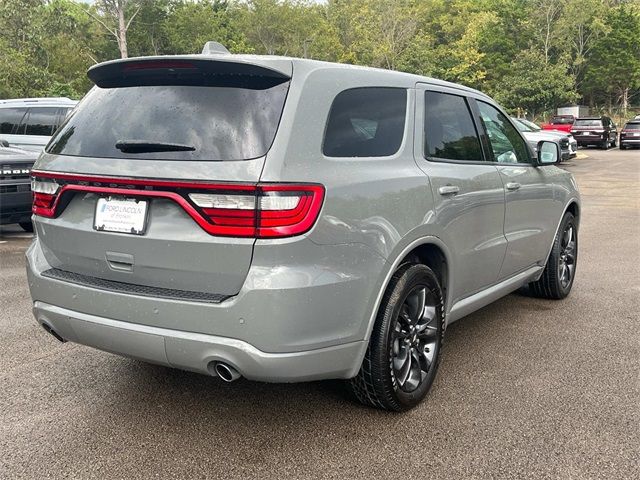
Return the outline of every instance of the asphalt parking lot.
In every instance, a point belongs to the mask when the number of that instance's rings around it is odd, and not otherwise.
[[[430,396],[419,408],[404,414],[391,414],[359,406],[344,399],[339,381],[280,386],[241,381],[227,385],[217,379],[146,364],[75,345],[58,343],[33,321],[24,268],[24,253],[30,240],[18,227],[8,226],[0,229],[0,478],[417,478],[640,478],[640,150],[587,150],[564,166],[575,174],[584,199],[577,276],[570,298],[554,303],[515,293],[452,325],[448,330],[442,365]]]

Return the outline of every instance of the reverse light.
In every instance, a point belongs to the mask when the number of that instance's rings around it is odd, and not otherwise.
[[[31,190],[33,195],[32,208],[32,213],[45,217],[54,217],[54,209],[52,208],[56,200],[56,196],[61,186],[53,179],[41,179],[31,178]]]
[[[31,178],[31,191],[35,193],[40,193],[50,195],[55,195],[59,188],[59,184],[55,180],[49,179],[41,179]]]

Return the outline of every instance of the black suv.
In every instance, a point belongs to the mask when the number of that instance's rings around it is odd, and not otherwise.
[[[632,120],[626,123],[620,134],[620,149],[623,150],[629,147],[640,147],[640,115],[634,120]]]
[[[616,146],[618,133],[616,126],[610,118],[605,116],[599,117],[586,117],[576,119],[570,132],[574,136],[579,146],[595,145],[605,149]]]
[[[18,148],[5,147],[6,142],[0,142],[0,224],[18,223],[25,231],[32,231],[31,214],[32,196],[30,188],[30,172],[39,153]]]

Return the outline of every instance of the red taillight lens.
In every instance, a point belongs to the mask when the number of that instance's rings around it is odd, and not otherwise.
[[[55,213],[55,209],[53,208],[59,189],[59,185],[54,179],[40,179],[32,178],[31,183],[31,190],[33,194],[32,213],[45,217],[53,217]]]
[[[32,188],[34,197],[32,210],[35,215],[52,218],[61,213],[74,193],[82,192],[102,195],[144,198],[165,198],[173,201],[181,207],[210,235],[255,238],[280,238],[300,235],[310,230],[317,220],[324,200],[324,187],[320,185],[298,184],[213,184],[201,182],[153,180],[94,177],[81,175],[33,171]]]
[[[258,185],[252,195],[246,191],[238,194],[202,193],[189,194],[189,198],[199,207],[210,222],[215,225],[219,235],[264,238],[279,238],[293,236],[307,232],[315,224],[322,205],[324,194],[323,187],[316,185]]]

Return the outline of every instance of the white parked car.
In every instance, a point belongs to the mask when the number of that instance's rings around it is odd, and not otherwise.
[[[535,152],[537,143],[544,140],[557,142],[561,150],[561,158],[563,161],[577,156],[578,144],[572,134],[563,131],[543,130],[535,123],[523,118],[512,118],[516,126],[525,137]]]
[[[50,97],[48,98],[32,98],[0,100],[0,134],[11,146],[41,152],[53,134],[63,122],[67,115],[78,102],[65,97]]]

